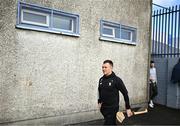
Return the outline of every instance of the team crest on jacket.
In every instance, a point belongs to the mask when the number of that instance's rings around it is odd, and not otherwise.
[[[109,83],[109,86],[111,86],[113,82],[113,81],[112,79]]]

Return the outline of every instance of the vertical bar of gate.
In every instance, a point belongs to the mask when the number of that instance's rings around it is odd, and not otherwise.
[[[152,29],[153,27],[153,33],[152,42],[153,40],[152,45],[152,54],[154,54],[154,52],[155,46],[154,48],[155,44],[154,46],[155,40],[154,41],[155,37],[154,39],[155,26],[155,12],[154,10],[152,18],[153,20],[153,24],[152,22],[153,26]]]
[[[171,8],[169,6],[168,17],[168,39],[167,52],[167,57],[169,57],[169,45],[170,41],[169,43],[170,38],[169,40],[170,35],[169,37],[170,29],[170,10]]]
[[[155,39],[155,54],[157,54],[157,33],[158,27],[157,29],[158,25],[158,11],[157,9],[156,20],[156,31],[155,36],[156,34]]]
[[[164,43],[164,53],[166,57],[166,49],[167,45],[166,38],[167,32],[166,34],[167,30],[167,10],[169,9],[166,9],[165,16],[165,30]]]
[[[178,56],[180,56],[179,52],[180,54],[180,6],[179,4],[179,9],[178,10],[179,14],[178,23]]]
[[[172,17],[171,21],[172,19],[171,24],[171,45],[170,43],[171,51],[171,58],[173,54],[172,55],[173,45],[173,25],[174,21],[173,23],[174,14],[173,16],[174,12],[173,14],[174,8],[174,6],[172,6],[172,12],[171,19]]]
[[[162,32],[161,35],[161,52],[162,58],[164,56],[163,53],[164,48],[163,50],[164,45],[163,47],[164,44],[163,37],[164,32],[163,34],[164,26],[164,10],[163,8],[162,15],[162,23],[161,21],[162,25],[161,29],[162,27],[161,32]]]
[[[158,29],[158,42],[157,40],[158,46],[158,56],[160,56],[160,45],[161,47],[160,36],[161,38],[160,34],[161,30],[160,32],[161,28],[161,8],[159,12],[159,15],[158,26],[159,24]]]
[[[177,49],[176,42],[176,28],[177,24],[176,26],[177,21],[176,23],[177,19],[177,4],[175,7],[175,24],[174,37],[174,57],[176,57],[176,47]]]

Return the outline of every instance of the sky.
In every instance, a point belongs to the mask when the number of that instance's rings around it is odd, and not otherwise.
[[[160,5],[164,7],[175,6],[176,5],[180,5],[180,0],[153,0],[153,3],[156,4]],[[161,9],[158,7],[153,5],[153,10],[156,9]]]

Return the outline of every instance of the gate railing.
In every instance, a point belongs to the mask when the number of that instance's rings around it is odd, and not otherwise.
[[[161,9],[159,10],[153,11],[152,18],[152,48],[151,52],[152,56],[157,57],[180,57],[180,5],[176,5],[165,9]]]

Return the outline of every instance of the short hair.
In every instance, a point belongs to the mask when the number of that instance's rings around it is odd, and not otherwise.
[[[110,60],[105,60],[103,63],[103,64],[108,63],[113,67],[113,62]]]
[[[151,59],[150,63],[154,63],[153,59],[152,61]]]

